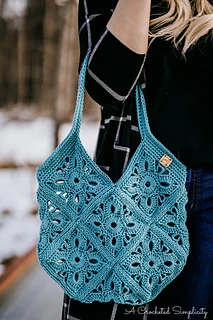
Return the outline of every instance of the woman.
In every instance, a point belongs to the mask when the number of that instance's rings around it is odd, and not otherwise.
[[[213,319],[213,162],[212,97],[213,51],[213,2],[206,0],[109,0],[105,1],[79,0],[80,68],[87,51],[91,49],[91,56],[87,70],[85,87],[92,98],[101,105],[102,113],[100,131],[95,160],[102,170],[114,181],[118,180],[140,141],[136,112],[134,90],[137,80],[141,83],[146,99],[149,122],[152,133],[187,167],[187,178],[186,185],[188,193],[187,214],[187,224],[190,240],[190,253],[186,265],[181,273],[152,301],[138,308],[125,305],[118,305],[112,302],[85,304],[72,300],[64,293],[62,319],[105,319],[109,320],[136,319]]]

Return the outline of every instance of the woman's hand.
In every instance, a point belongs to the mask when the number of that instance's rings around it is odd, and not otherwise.
[[[106,27],[113,35],[125,45],[133,51],[140,54],[143,54],[147,52],[148,44],[148,34],[150,18],[151,4],[151,0],[119,0],[115,9]]]

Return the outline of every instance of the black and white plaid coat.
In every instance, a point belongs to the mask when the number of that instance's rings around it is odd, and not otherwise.
[[[197,133],[196,121],[200,121],[199,112],[197,119],[194,112],[193,121],[184,118],[187,105],[187,96],[180,105],[178,100],[179,96],[175,93],[175,100],[167,90],[170,81],[168,75],[164,76],[166,79],[165,84],[160,78],[161,71],[159,62],[156,58],[160,56],[163,62],[167,59],[172,64],[174,60],[175,69],[178,74],[177,63],[180,63],[181,71],[185,70],[184,62],[179,61],[174,53],[172,44],[161,39],[153,41],[147,55],[135,53],[118,40],[106,27],[107,23],[116,7],[118,0],[79,0],[79,28],[80,50],[79,72],[86,53],[90,50],[90,58],[87,70],[85,86],[88,93],[100,106],[102,115],[99,136],[95,158],[97,164],[114,182],[119,179],[129,160],[135,151],[141,139],[138,128],[134,90],[136,83],[140,82],[144,91],[147,104],[147,111],[152,133],[181,160],[187,159],[190,161],[199,159],[199,146],[192,143]],[[112,302],[102,304],[98,302],[91,304],[83,304],[69,298],[65,293],[61,320],[81,320],[90,319],[115,320],[146,319],[146,315],[134,314],[124,315],[130,310],[130,306],[118,305]],[[152,15],[162,14],[166,10],[165,1],[153,0]],[[173,74],[166,65],[165,70],[174,81]],[[196,85],[202,87],[205,77]],[[183,146],[182,149],[177,147],[181,142]],[[172,103],[173,114],[169,111]],[[180,84],[186,79],[182,76]],[[180,150],[184,151],[182,159]],[[170,121],[173,116],[176,121]],[[187,127],[192,124],[190,131]],[[184,138],[188,133],[188,140]],[[163,293],[156,298],[163,297]],[[194,85],[199,81],[198,76],[196,81]],[[162,127],[158,126],[159,121]],[[182,87],[182,92],[186,93]],[[192,94],[196,92],[194,88]],[[190,65],[188,71],[190,72]]]

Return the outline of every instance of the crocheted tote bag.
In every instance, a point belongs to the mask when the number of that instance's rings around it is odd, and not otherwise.
[[[150,130],[146,110],[146,106],[142,88],[138,82],[135,89],[138,123],[141,136],[141,142],[126,167],[120,179],[115,183],[106,175],[90,157],[82,145],[79,135],[84,100],[85,76],[89,56],[88,52],[82,65],[79,77],[77,100],[72,128],[69,133],[46,160],[36,170],[38,183],[37,198],[41,223],[38,242],[36,248],[37,255],[40,265],[53,280],[58,283],[65,293],[72,298],[85,303],[113,301],[120,304],[140,305],[153,300],[182,270],[185,265],[189,251],[189,242],[188,231],[185,223],[187,218],[185,206],[187,201],[187,192],[185,187],[187,168],[161,143],[153,136]]]

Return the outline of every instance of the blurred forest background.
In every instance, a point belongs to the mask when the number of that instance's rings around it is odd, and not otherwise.
[[[37,111],[43,114],[52,116],[60,122],[66,121],[72,118],[72,114],[75,103],[77,84],[77,73],[79,54],[78,29],[78,0],[0,0],[0,86],[1,90],[0,99],[0,107],[10,106],[15,104],[36,105]],[[86,102],[86,111],[90,110],[93,101]]]
[[[76,101],[78,78],[79,50],[78,25],[78,0],[0,0],[0,183],[0,276],[0,294],[13,284],[15,280],[28,269],[30,265],[36,262],[35,249],[40,223],[36,198],[37,183],[35,177],[35,168],[44,161],[70,130]],[[93,157],[97,139],[100,116],[98,106],[86,93],[85,97],[84,118],[82,125],[82,141],[91,157]],[[7,315],[6,319],[11,318]]]

